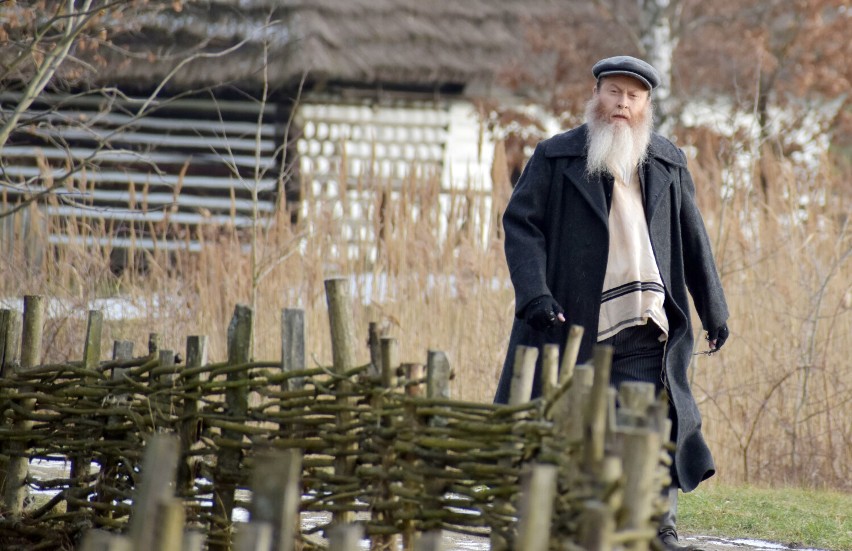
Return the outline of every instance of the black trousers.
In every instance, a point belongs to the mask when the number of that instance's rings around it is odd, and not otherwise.
[[[650,321],[645,325],[629,327],[600,342],[614,347],[610,381],[610,385],[616,389],[623,381],[653,383],[656,395],[664,388],[663,375],[663,365],[665,349],[665,342],[659,340],[662,332],[656,324]],[[677,418],[673,405],[669,406],[669,418],[672,422],[671,440],[675,443],[677,432]],[[673,461],[671,470],[672,482],[672,488],[677,488],[677,474]],[[672,506],[676,507],[676,500]]]
[[[614,347],[610,384],[616,388],[625,381],[653,383],[657,394],[663,387],[663,366],[665,343],[658,340],[662,333],[657,325],[650,321],[646,324],[626,328],[600,343]]]

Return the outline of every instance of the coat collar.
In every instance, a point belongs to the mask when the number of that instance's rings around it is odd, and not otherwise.
[[[603,185],[590,185],[585,169],[587,125],[583,125],[553,137],[543,142],[545,157],[551,158],[564,157],[568,159],[564,173],[589,203],[600,219],[607,225],[608,221],[608,213],[603,189]],[[646,216],[649,225],[660,199],[673,180],[673,169],[686,167],[685,155],[668,140],[655,133],[651,136],[646,163],[639,169],[644,191]]]

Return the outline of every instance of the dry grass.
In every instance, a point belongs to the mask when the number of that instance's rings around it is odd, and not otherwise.
[[[323,280],[333,276],[354,276],[356,326],[366,340],[367,321],[375,319],[400,341],[402,361],[425,362],[427,348],[445,350],[455,370],[454,394],[465,399],[483,401],[491,399],[503,357],[513,310],[501,239],[493,230],[483,232],[481,221],[495,218],[488,196],[474,191],[445,194],[450,208],[441,210],[438,180],[427,177],[413,177],[392,192],[385,182],[374,183],[362,218],[376,237],[360,245],[353,257],[342,253],[342,221],[330,202],[320,203],[295,227],[280,220],[269,229],[259,229],[250,255],[229,232],[206,236],[208,245],[201,254],[148,254],[144,259],[145,270],[112,275],[108,251],[66,247],[41,255],[32,253],[45,236],[26,232],[20,216],[7,222],[0,276],[0,295],[10,298],[36,293],[62,299],[46,330],[45,361],[81,357],[84,314],[94,299],[119,295],[141,307],[136,319],[108,319],[105,339],[133,339],[139,352],[146,346],[149,331],[161,334],[164,347],[182,350],[187,335],[206,334],[211,338],[211,360],[225,357],[224,335],[235,303],[251,304],[256,309],[255,358],[279,357],[281,309],[295,306],[306,310],[309,363],[329,364],[331,359]],[[849,355],[852,350],[852,290],[850,286],[849,177],[826,162],[819,173],[798,172],[779,161],[773,174],[773,194],[769,202],[746,189],[734,188],[724,200],[719,199],[722,184],[739,178],[712,153],[706,163],[693,166],[700,200],[716,250],[732,313],[732,337],[722,352],[714,357],[695,356],[694,383],[721,478],[728,483],[787,483],[852,489],[849,458],[852,454],[852,377]],[[36,209],[28,209],[32,220],[39,219]],[[95,224],[84,231],[104,232]],[[366,345],[360,358],[369,359]]]

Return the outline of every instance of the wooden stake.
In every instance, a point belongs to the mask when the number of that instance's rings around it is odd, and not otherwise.
[[[256,458],[252,479],[251,522],[270,526],[271,530],[271,551],[292,551],[299,531],[299,507],[301,500],[302,452],[294,449],[288,449],[263,453]]]
[[[236,481],[235,477],[241,467],[242,450],[238,448],[224,447],[219,450],[213,483],[214,502],[212,523],[224,523],[217,528],[225,528],[230,525],[235,502]],[[253,314],[251,309],[244,305],[237,305],[228,328],[228,365],[240,365],[249,362],[252,338]],[[234,418],[241,419],[247,415],[248,407],[248,394],[247,385],[235,384],[226,389],[225,395],[226,408]],[[240,442],[243,438],[242,432],[222,429],[222,437],[227,440]],[[239,383],[245,381],[246,373],[236,371],[227,373],[228,382]],[[211,545],[213,551],[227,551],[223,546]]]
[[[572,325],[569,329],[560,369],[559,383],[560,385],[571,379],[578,357],[579,350],[584,332],[584,327],[577,325]]]
[[[540,465],[528,465],[522,475],[521,486],[521,500],[519,506],[518,534],[514,547],[516,551],[547,551],[550,546],[550,540],[551,522],[554,499],[556,491],[558,470],[556,465],[542,464]]]
[[[301,371],[305,369],[305,326],[304,311],[300,309],[284,309],[282,315],[282,371],[286,372]],[[286,390],[297,390],[303,388],[304,382],[302,377],[287,378]]]
[[[508,405],[513,406],[521,405],[529,401],[531,396],[536,363],[539,353],[537,348],[518,345],[515,351],[514,366],[510,389],[510,393]]]
[[[325,281],[332,344],[333,368],[335,373],[341,376],[356,366],[355,351],[357,341],[348,280],[343,278],[332,278]],[[352,417],[348,409],[354,401],[346,395],[351,389],[351,381],[339,381],[341,395],[337,400],[341,408],[338,414],[338,423],[344,426],[349,425]],[[350,456],[342,455],[335,459],[335,475],[340,476],[350,476],[354,470],[354,461]],[[353,511],[346,510],[335,510],[333,514],[333,522],[337,524],[350,524],[354,519]],[[358,445],[353,443],[344,452],[354,451]],[[344,505],[353,501],[349,498],[335,505]]]
[[[611,346],[599,345],[595,347],[594,358],[594,378],[588,407],[585,417],[586,421],[584,430],[586,443],[584,459],[584,467],[589,472],[596,472],[603,459],[606,433],[607,399],[610,377],[610,370],[613,350]]]
[[[359,551],[360,541],[363,536],[363,528],[361,525],[349,524],[347,525],[337,525],[332,527],[329,531],[329,551]]]
[[[172,490],[175,481],[179,450],[178,438],[171,434],[157,433],[150,436],[145,449],[142,466],[142,479],[133,503],[128,534],[133,544],[134,551],[159,551],[157,537],[160,518],[158,512],[162,504],[170,502],[173,495]]]
[[[542,380],[542,395],[547,402],[551,400],[558,384],[559,354],[559,347],[555,344],[546,344],[543,349],[541,382]]]
[[[43,333],[45,307],[44,296],[25,296],[20,365],[17,371],[24,373],[32,369],[40,364]],[[13,441],[7,443],[5,450],[9,457],[2,509],[15,516],[21,515],[27,490],[25,483],[28,473],[29,458],[25,442]],[[26,433],[32,429],[34,421],[18,416],[12,425],[15,433]],[[20,408],[25,411],[31,411],[35,405],[35,399],[29,398],[20,401]],[[27,386],[19,388],[19,392],[29,392],[31,388]]]

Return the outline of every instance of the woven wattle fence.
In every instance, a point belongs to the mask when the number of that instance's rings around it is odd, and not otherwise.
[[[205,337],[189,336],[182,354],[160,349],[155,334],[142,355],[134,356],[131,343],[117,341],[110,360],[101,360],[102,314],[90,311],[82,361],[43,366],[40,357],[44,309],[41,297],[26,297],[23,314],[5,309],[0,314],[0,478],[3,486],[0,549],[82,549],[226,550],[355,549],[361,536],[369,538],[372,549],[440,549],[439,530],[488,538],[492,549],[569,550],[647,549],[655,534],[652,518],[663,506],[660,489],[669,483],[668,430],[666,399],[653,397],[653,385],[625,384],[618,395],[609,386],[610,348],[597,348],[593,366],[574,366],[580,333],[575,327],[561,359],[557,347],[519,349],[510,405],[454,401],[450,396],[451,368],[443,352],[429,350],[423,363],[400,363],[398,340],[369,331],[371,363],[355,365],[358,346],[346,281],[334,278],[326,283],[333,348],[333,366],[305,368],[303,311],[286,309],[282,316],[282,358],[271,361],[250,360],[252,310],[237,305],[228,332],[228,360],[208,363]],[[33,460],[63,461],[71,467],[61,478],[32,477],[27,469]],[[544,354],[544,396],[530,402],[533,369],[539,352]],[[315,512],[318,519],[310,529],[301,529],[297,518]],[[248,509],[249,522],[232,521],[237,508]]]

